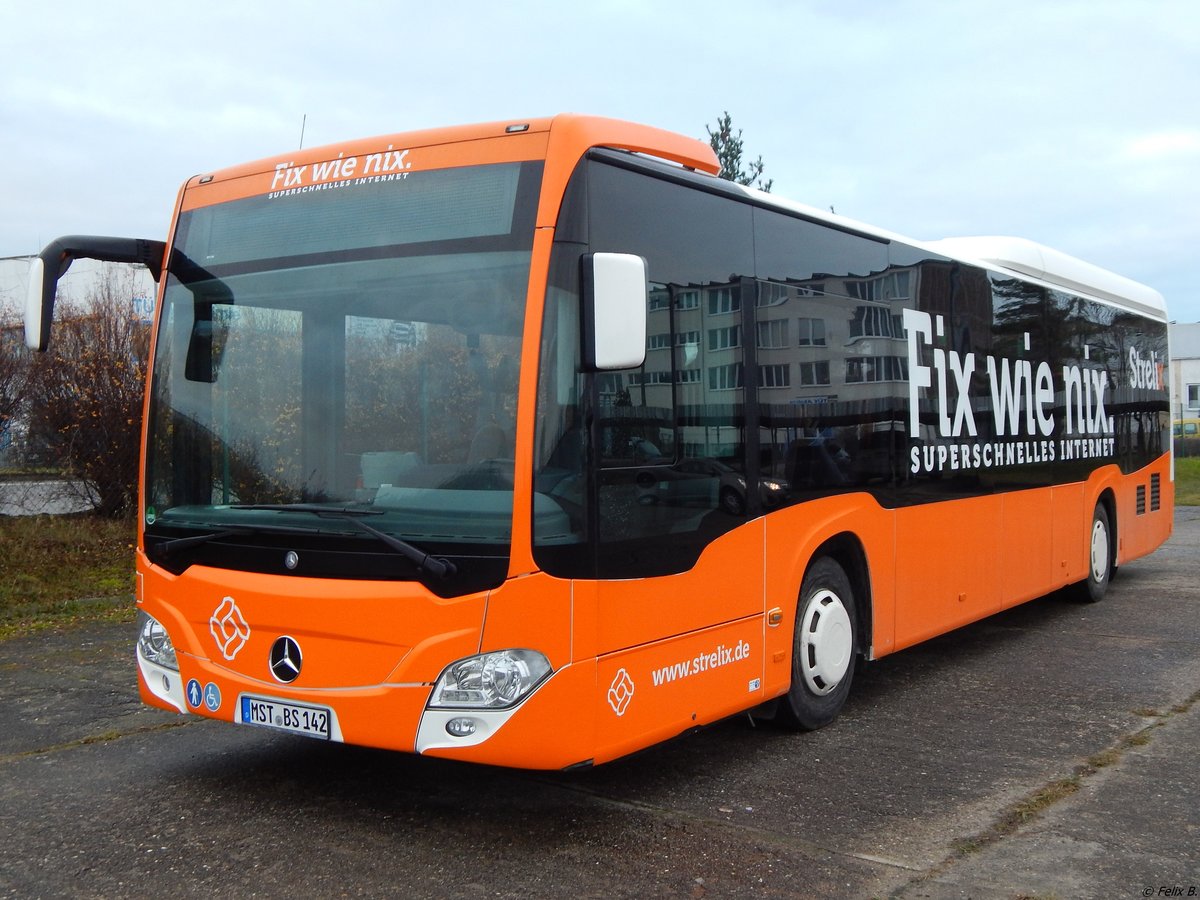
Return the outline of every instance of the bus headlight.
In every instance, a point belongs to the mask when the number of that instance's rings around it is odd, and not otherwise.
[[[170,637],[165,628],[154,618],[143,612],[139,612],[139,634],[137,642],[137,650],[140,656],[149,662],[177,671],[179,668],[174,647]]]
[[[494,709],[509,707],[517,703],[534,690],[552,671],[547,658],[538,651],[511,649],[482,654],[461,660],[450,665],[438,679],[429,702],[431,708],[461,708]]]

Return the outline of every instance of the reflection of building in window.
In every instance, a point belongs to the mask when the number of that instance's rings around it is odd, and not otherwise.
[[[708,330],[708,350],[714,350],[726,349],[740,346],[740,326],[735,325],[727,327]]]
[[[647,336],[647,349],[651,350],[669,348],[671,343],[671,337],[670,333],[660,333]]]
[[[598,373],[596,377],[597,388],[601,397],[614,397],[622,390],[625,376],[621,373]],[[641,373],[632,373],[628,376],[631,386],[640,383]]]
[[[684,346],[692,344],[699,344],[700,338],[700,331],[682,331],[677,333],[675,342],[677,346]]]
[[[679,291],[676,296],[676,308],[681,310],[696,309],[699,307],[699,292],[695,290]]]
[[[888,272],[870,279],[850,280],[845,281],[846,295],[858,300],[883,303],[910,299],[910,271]]]
[[[681,369],[676,372],[677,377],[676,379],[678,384],[695,383],[700,383],[700,369]]]
[[[800,318],[798,322],[799,330],[799,346],[826,346],[825,321],[820,318]]]
[[[758,366],[758,383],[760,387],[767,388],[786,387],[790,386],[790,368],[788,364],[773,364]]]
[[[788,320],[784,319],[762,321],[757,323],[757,346],[764,349],[783,348],[788,347]]]
[[[819,385],[830,385],[830,366],[828,360],[812,362],[799,362],[799,383],[804,386]]]
[[[904,336],[901,314],[891,314],[888,308],[875,306],[858,306],[851,322],[850,338],[867,337],[900,338]]]
[[[756,305],[760,307],[775,306],[785,302],[790,298],[787,285],[771,282],[760,283]]]
[[[740,310],[740,298],[728,287],[709,290],[708,303],[708,313],[712,315],[725,314]]]
[[[907,360],[903,357],[893,356],[847,358],[846,383],[865,383],[886,381],[903,380],[907,378]]]
[[[728,390],[742,387],[743,379],[743,368],[741,363],[727,365],[708,367],[708,387],[712,390]]]

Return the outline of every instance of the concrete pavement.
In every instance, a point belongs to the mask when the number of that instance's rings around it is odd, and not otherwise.
[[[130,626],[102,625],[0,641],[0,896],[140,896],[165,890],[176,896],[711,897],[1083,898],[1200,896],[1200,580],[1200,509],[1180,509],[1174,538],[1155,555],[1124,567],[1103,603],[1083,607],[1060,596],[1047,597],[864,667],[842,719],[820,732],[800,736],[754,726],[741,716],[589,772],[531,773],[471,766],[342,746],[145,709],[137,702]]]

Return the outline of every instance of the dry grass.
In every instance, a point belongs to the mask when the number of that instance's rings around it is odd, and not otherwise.
[[[1175,457],[1175,501],[1178,506],[1193,506],[1200,505],[1200,457]]]
[[[79,620],[110,619],[133,619],[134,551],[135,528],[131,519],[117,520],[88,516],[34,516],[30,517],[0,517],[0,609],[0,638]]]

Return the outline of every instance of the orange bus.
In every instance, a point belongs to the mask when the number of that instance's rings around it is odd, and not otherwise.
[[[802,730],[823,727],[840,713],[859,665],[1064,586],[1098,601],[1119,565],[1154,550],[1172,531],[1172,496],[1165,304],[1156,291],[1027,241],[980,238],[921,243],[720,180],[711,148],[690,138],[615,120],[570,116],[407,133],[302,151],[192,178],[182,188],[166,242],[73,236],[53,242],[33,265],[26,341],[43,349],[49,337],[56,278],[75,256],[146,263],[160,282],[146,403],[137,549],[138,667],[141,698],[151,706],[326,739],[511,767],[560,768],[602,763],[743,710]]]

